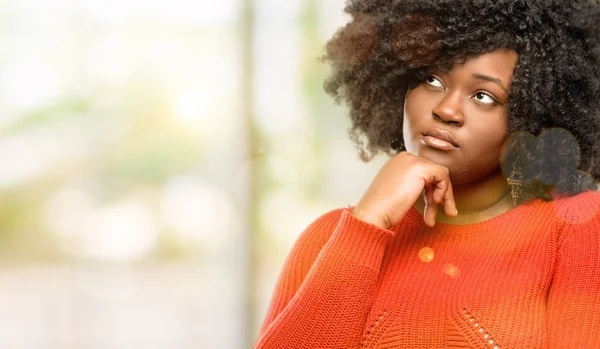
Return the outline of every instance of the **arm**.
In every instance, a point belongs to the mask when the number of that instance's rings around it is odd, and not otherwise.
[[[357,347],[360,342],[365,321],[371,306],[385,249],[394,233],[364,222],[354,217],[349,209],[339,209],[322,216],[314,222],[303,232],[294,245],[283,266],[265,319],[254,349],[318,348],[344,348]]]
[[[600,215],[594,212],[594,217],[582,223],[567,225],[566,230],[559,241],[558,258],[555,272],[547,302],[548,322],[549,348],[600,348]],[[591,208],[597,210],[600,206],[597,202],[593,202]]]

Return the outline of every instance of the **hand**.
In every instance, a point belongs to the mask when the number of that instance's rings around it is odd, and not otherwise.
[[[425,202],[424,221],[429,226],[434,226],[437,213],[437,205],[443,203],[445,213],[449,216],[454,216],[458,214],[455,203],[448,168],[447,168],[404,151],[396,155],[386,162],[354,209],[352,214],[357,218],[385,229],[388,229],[401,221],[410,208],[425,190]]]

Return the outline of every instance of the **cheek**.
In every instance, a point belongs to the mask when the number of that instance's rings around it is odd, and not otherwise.
[[[424,100],[420,94],[419,87],[408,91],[405,97],[405,100],[403,114],[403,132],[407,135],[417,124],[420,119],[420,116],[422,113],[424,105]]]
[[[465,118],[463,127],[469,130],[473,138],[472,139],[483,144],[497,144],[505,138],[508,130],[508,121],[505,109],[498,106],[487,110],[473,103],[466,102],[463,107],[463,113]]]
[[[420,141],[420,136],[417,131],[423,128],[421,124],[423,119],[422,115],[423,107],[419,102],[419,92],[411,89],[407,94],[405,99],[403,119],[402,130],[405,148],[410,153],[417,155]]]
[[[508,127],[505,115],[501,114],[491,118],[486,118],[488,122],[482,122],[477,124],[470,130],[474,136],[473,140],[479,153],[498,155],[501,151],[504,142],[508,137],[507,133]]]

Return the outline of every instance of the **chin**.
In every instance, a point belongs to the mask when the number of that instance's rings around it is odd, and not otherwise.
[[[457,156],[461,149],[451,150],[442,150],[430,147],[426,145],[420,145],[413,154],[420,157],[424,158],[441,165],[455,163],[461,158]]]
[[[464,165],[464,158],[457,156],[457,151],[443,151],[431,148],[425,149],[426,147],[426,146],[417,150],[417,152],[412,154],[417,156],[430,161],[437,164],[448,168],[450,172],[451,177],[457,175],[460,177],[464,177],[465,173],[464,169],[469,167]]]

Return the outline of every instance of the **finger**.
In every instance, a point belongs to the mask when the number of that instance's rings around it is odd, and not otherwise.
[[[444,210],[448,216],[456,216],[458,213],[458,209],[457,211],[455,200],[454,198],[452,186],[449,178],[445,181],[446,183],[446,189],[444,193],[442,201],[444,206]]]
[[[435,183],[435,186],[433,196],[435,202],[439,204],[443,202],[443,198],[445,193],[446,193],[448,186],[448,181],[443,179]]]
[[[426,185],[431,185],[434,189],[433,198],[435,202],[439,204],[443,202],[443,197],[446,192],[449,185],[449,171],[446,167],[440,166],[436,166],[431,172],[431,177],[426,181]]]
[[[425,188],[425,201],[426,205],[424,211],[424,220],[427,225],[431,227],[435,226],[435,220],[437,213],[437,203],[433,200],[434,188],[435,187],[429,186]]]

